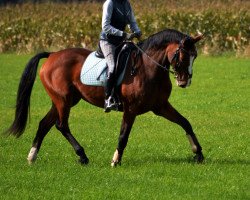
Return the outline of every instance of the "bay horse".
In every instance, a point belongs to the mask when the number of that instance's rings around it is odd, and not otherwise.
[[[168,101],[172,88],[170,77],[170,72],[174,73],[176,80],[178,86],[185,88],[191,84],[192,74],[192,66],[194,61],[197,56],[197,51],[195,45],[204,36],[200,35],[192,37],[172,29],[167,29],[150,36],[136,46],[139,50],[136,56],[132,56],[126,70],[123,81],[120,86],[119,95],[122,105],[123,117],[117,146],[111,164],[113,167],[121,163],[123,153],[128,141],[129,135],[136,116],[151,111],[155,114],[163,117],[181,126],[185,131],[193,152],[195,161],[199,163],[203,161],[202,149],[200,145],[189,121],[180,114]],[[33,163],[36,159],[43,140],[46,135],[54,125],[70,143],[79,157],[80,163],[87,164],[89,160],[83,148],[73,136],[71,133],[68,122],[71,107],[75,106],[81,99],[100,108],[104,108],[104,88],[100,86],[93,86],[85,85],[80,82],[80,75],[81,69],[87,57],[92,51],[82,48],[71,48],[55,52],[46,52],[40,53],[31,58],[26,67],[22,75],[19,85],[16,102],[15,117],[13,122],[7,132],[11,135],[18,137],[22,135],[26,126],[29,111],[31,91],[35,80],[40,59],[47,58],[40,70],[40,78],[42,83],[52,102],[52,106],[48,112],[40,122],[31,148],[27,158],[29,163]],[[136,71],[132,76],[131,72],[132,70]],[[169,68],[172,64],[172,70]]]

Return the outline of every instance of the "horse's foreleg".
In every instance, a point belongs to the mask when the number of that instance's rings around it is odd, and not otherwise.
[[[119,164],[120,165],[121,163],[123,152],[127,144],[130,132],[136,116],[125,112],[124,111],[123,118],[121,126],[120,133],[118,140],[118,145],[113,157],[111,164],[112,168],[113,167]]]
[[[46,135],[54,124],[55,124],[57,116],[57,111],[53,104],[52,107],[45,117],[40,121],[38,129],[35,137],[33,141],[32,147],[28,155],[27,159],[30,165],[31,164],[36,160],[38,152],[41,146],[43,140]]]
[[[202,162],[204,159],[204,157],[202,153],[202,148],[199,143],[197,138],[193,131],[192,127],[188,120],[184,117],[177,111],[173,108],[169,102],[164,106],[164,108],[154,111],[154,113],[167,119],[181,126],[186,132],[187,137],[190,143],[193,153],[197,154],[196,155],[195,158],[198,163]]]

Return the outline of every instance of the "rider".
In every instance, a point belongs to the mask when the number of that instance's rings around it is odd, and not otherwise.
[[[100,46],[106,60],[108,66],[108,70],[107,81],[105,88],[105,102],[104,106],[105,112],[110,112],[111,110],[116,108],[116,104],[112,96],[112,91],[114,87],[114,82],[115,82],[114,78],[115,58],[114,56],[116,47],[120,45],[123,40],[130,40],[135,37],[139,38],[141,36],[141,32],[136,22],[133,11],[129,2],[129,0],[106,0],[103,5],[102,26],[102,30],[100,36]],[[128,24],[132,33],[125,33],[125,29]]]

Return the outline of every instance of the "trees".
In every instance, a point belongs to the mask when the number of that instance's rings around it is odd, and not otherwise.
[[[4,6],[10,4],[20,4],[30,2],[35,3],[50,2],[65,3],[80,2],[88,1],[93,2],[104,2],[104,0],[0,0],[0,6]]]

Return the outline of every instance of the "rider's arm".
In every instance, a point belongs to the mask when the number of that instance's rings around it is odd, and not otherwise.
[[[129,16],[129,27],[132,32],[136,33],[141,32],[137,24],[133,11],[130,5],[130,12],[128,18]]]
[[[109,34],[117,36],[121,36],[123,35],[123,31],[119,31],[121,30],[115,28],[112,26],[111,25],[111,18],[113,10],[113,4],[112,0],[110,0],[106,1],[103,5],[103,9],[102,22],[102,30],[107,34]]]

